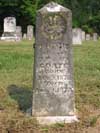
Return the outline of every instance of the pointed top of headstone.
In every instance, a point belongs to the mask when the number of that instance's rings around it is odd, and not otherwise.
[[[70,10],[69,9],[62,6],[54,2],[51,2],[49,3],[39,10],[39,12],[62,12],[60,11],[65,12],[69,12]]]
[[[17,18],[9,16],[7,17],[5,17],[4,20],[7,19],[12,20],[13,18],[13,20]]]

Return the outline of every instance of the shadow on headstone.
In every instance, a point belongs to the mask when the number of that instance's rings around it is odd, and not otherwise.
[[[17,101],[19,106],[20,110],[25,111],[32,106],[32,90],[29,88],[24,87],[26,88],[22,87],[20,87],[16,85],[10,85],[10,87],[9,85],[7,89],[9,94],[11,98]]]

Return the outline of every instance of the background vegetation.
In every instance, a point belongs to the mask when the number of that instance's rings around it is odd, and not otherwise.
[[[73,14],[73,27],[80,27],[86,31],[92,34],[94,32],[98,32],[100,35],[100,1],[98,0],[53,0],[54,1],[72,10]],[[24,33],[26,25],[31,24],[35,25],[36,11],[52,0],[5,0],[0,0],[0,29],[2,33],[3,25],[3,19],[7,16],[15,16],[17,20],[17,25],[21,25],[23,28]]]

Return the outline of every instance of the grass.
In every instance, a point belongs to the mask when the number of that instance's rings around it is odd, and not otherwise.
[[[7,92],[9,87],[10,93],[13,98],[21,100],[21,103],[23,103],[25,99],[26,96],[27,98],[27,92],[29,96],[30,95],[32,95],[28,93],[31,93],[32,89],[32,75],[33,57],[33,53],[32,42],[23,42],[20,44],[21,43],[9,44],[11,43],[0,44],[0,87],[4,93],[7,89]],[[8,98],[7,99],[4,96],[4,101],[6,100],[6,102],[1,102],[1,100],[0,103],[4,104],[3,105],[3,107],[6,103],[6,107],[9,102],[10,99],[10,103],[12,99],[10,97]],[[13,86],[15,86],[17,92],[15,92],[14,92],[13,96],[12,96],[11,89],[15,87]],[[21,91],[24,89],[22,88],[26,88],[26,94],[25,93],[25,91]],[[24,95],[22,95],[20,94],[23,94],[24,92]],[[28,102],[27,100],[25,104]],[[16,93],[18,92],[19,90],[19,93]],[[2,89],[3,88],[5,89]],[[23,97],[24,96],[24,99]],[[23,102],[22,100],[23,99]]]
[[[76,92],[76,103],[92,104],[93,105],[97,107],[100,107],[100,60],[100,44],[99,42],[95,43],[91,42],[86,43],[86,41],[82,47],[78,46],[77,45],[74,49],[74,69]]]
[[[24,113],[27,109],[31,107],[32,97],[32,85],[33,61],[34,57],[33,44],[32,46],[33,42],[26,41],[22,41],[24,42],[15,43],[5,42],[0,42],[0,127],[1,131],[5,130],[11,133],[32,133],[41,133],[39,132],[46,133],[44,132],[51,133],[82,133],[82,130],[88,126],[85,124],[90,122],[89,126],[90,125],[95,125],[93,124],[97,122],[97,114],[93,116],[90,117],[91,111],[94,111],[99,110],[100,106],[100,41],[96,42],[84,42],[82,46],[73,46],[74,58],[74,75],[75,85],[76,107],[82,120],[80,123],[69,125],[71,124],[65,125],[55,125],[51,127],[42,127],[37,124],[35,120],[34,120],[30,117],[25,115]]]

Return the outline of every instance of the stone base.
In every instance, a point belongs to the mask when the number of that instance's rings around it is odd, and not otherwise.
[[[0,37],[1,41],[16,41],[18,38],[15,33],[13,33],[5,32],[4,34],[3,32],[1,39]]]
[[[49,116],[51,117],[36,117],[36,118],[39,123],[40,124],[45,125],[49,125],[59,123],[68,123],[79,122],[79,121],[76,116],[53,116],[55,117],[51,116],[53,117]]]
[[[74,45],[82,45],[82,41],[81,43],[71,43]]]

